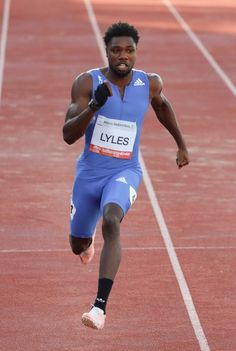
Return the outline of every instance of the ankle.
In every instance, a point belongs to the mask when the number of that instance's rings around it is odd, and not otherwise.
[[[95,300],[94,306],[99,308],[102,309],[106,314],[106,306],[109,295],[112,288],[113,282],[113,280],[106,278],[100,278],[98,284],[98,289],[97,296]]]

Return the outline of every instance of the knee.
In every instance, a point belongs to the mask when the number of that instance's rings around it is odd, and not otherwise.
[[[104,239],[112,239],[115,237],[119,236],[120,230],[120,221],[118,217],[116,215],[112,214],[104,214],[103,219],[102,227]]]
[[[91,242],[91,238],[81,238],[70,235],[69,238],[69,240],[72,251],[75,255],[79,255],[80,254],[87,249]]]

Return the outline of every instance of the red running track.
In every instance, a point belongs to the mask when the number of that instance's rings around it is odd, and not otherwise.
[[[99,333],[81,326],[80,317],[93,301],[96,290],[99,252],[102,244],[100,226],[98,232],[96,246],[97,254],[93,262],[84,268],[70,252],[67,238],[70,190],[74,173],[74,162],[82,147],[82,141],[69,148],[63,143],[61,133],[73,78],[80,72],[103,64],[84,3],[80,0],[50,0],[46,1],[12,0],[8,33],[0,117],[1,129],[1,202],[0,206],[1,232],[0,269],[1,277],[1,309],[0,334],[1,350],[106,351],[132,351],[136,350],[187,351],[201,350],[190,320],[144,184],[141,187],[138,199],[122,225],[123,260],[109,303],[106,327]],[[165,92],[172,102],[189,146],[191,157],[191,166],[180,171],[175,166],[175,145],[171,138],[157,122],[151,110],[145,121],[141,149],[183,272],[210,351],[236,351],[236,287],[235,156],[236,145],[235,136],[235,97],[184,31],[162,1],[94,1],[93,8],[102,33],[109,24],[120,19],[131,22],[139,28],[141,37],[137,67],[150,72],[158,72],[165,81]],[[236,6],[232,1],[177,1],[172,3],[234,84],[236,84],[234,52],[236,28],[235,20]],[[0,15],[3,16],[3,2],[0,3]]]

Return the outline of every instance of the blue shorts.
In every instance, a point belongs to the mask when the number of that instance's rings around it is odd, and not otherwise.
[[[104,206],[110,203],[114,203],[118,205],[122,208],[124,215],[125,215],[134,202],[137,196],[137,190],[142,178],[142,174],[132,169],[126,169],[112,176],[90,179],[81,178],[78,174],[75,178],[71,200],[71,235],[78,237],[85,238],[91,237],[95,230],[98,221],[103,213]]]

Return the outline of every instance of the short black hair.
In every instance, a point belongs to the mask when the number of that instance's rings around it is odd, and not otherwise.
[[[110,26],[105,33],[104,38],[103,37],[106,47],[113,37],[127,36],[132,37],[135,43],[138,44],[139,38],[138,30],[133,26],[125,22],[117,22],[119,23],[115,23]]]

